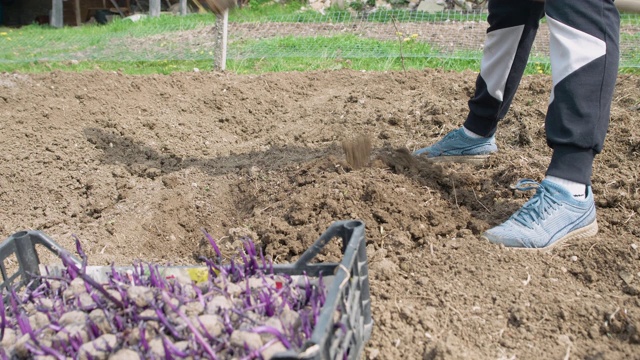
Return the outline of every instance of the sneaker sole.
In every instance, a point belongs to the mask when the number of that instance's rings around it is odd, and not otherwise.
[[[465,163],[476,164],[485,162],[489,157],[491,155],[471,155],[449,156],[440,156],[434,157],[428,158],[430,157],[423,157],[428,161],[436,163]]]
[[[594,220],[592,223],[579,229],[574,230],[547,247],[539,248],[512,247],[507,248],[520,251],[547,252],[570,240],[583,239],[595,236],[599,230],[598,227],[597,220]],[[490,240],[483,236],[482,238],[488,241]]]

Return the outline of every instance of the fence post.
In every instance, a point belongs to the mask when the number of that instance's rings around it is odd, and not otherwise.
[[[184,16],[185,15],[187,14],[187,0],[180,0],[179,5],[180,15]]]
[[[52,7],[50,19],[50,25],[53,27],[59,28],[63,27],[63,1],[61,0],[52,0]]]
[[[216,18],[215,29],[214,70],[219,71],[224,71],[226,68],[227,46],[228,20],[228,10],[225,10],[222,15],[216,14]]]
[[[161,1],[159,0],[149,0],[149,16],[152,17],[157,17],[160,15],[161,5]]]

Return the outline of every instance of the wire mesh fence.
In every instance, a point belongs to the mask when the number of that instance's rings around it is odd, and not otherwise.
[[[228,31],[227,60],[291,58],[358,59],[365,58],[413,58],[436,57],[452,59],[480,59],[487,27],[486,13],[465,13],[450,11],[435,13],[399,10],[370,12],[333,11],[326,14],[309,11],[257,20],[239,15],[230,17]],[[121,20],[107,26],[97,26],[51,30],[32,27],[0,33],[0,63],[54,61],[138,61],[213,60],[216,50],[214,34],[215,18],[211,16],[189,15],[181,17],[168,16],[135,22]],[[640,68],[640,15],[623,14],[621,37],[621,67]],[[530,56],[530,62],[545,64],[549,61],[548,29],[543,19]]]

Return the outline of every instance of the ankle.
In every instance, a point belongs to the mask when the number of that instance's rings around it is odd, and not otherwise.
[[[585,200],[586,196],[586,191],[587,185],[582,183],[576,182],[569,180],[553,176],[547,176],[545,179],[556,184],[561,186],[571,193],[574,199],[579,200]]]
[[[482,138],[485,136],[482,136],[473,132],[465,127],[463,126],[462,128],[465,134],[466,135],[471,138],[476,139]]]

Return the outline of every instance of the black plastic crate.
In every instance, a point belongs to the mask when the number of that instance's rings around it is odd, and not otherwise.
[[[58,256],[64,249],[53,240],[43,233],[39,231],[21,231],[13,234],[0,245],[0,274],[2,277],[2,282],[0,282],[0,293],[4,294],[12,286],[17,289],[24,287],[30,280],[33,275],[40,275],[40,261],[36,249],[36,245],[41,245]],[[16,257],[18,268],[16,272],[8,273],[6,266],[5,261],[12,256]],[[74,258],[78,263],[78,259]]]
[[[272,358],[277,360],[298,359],[360,359],[363,352],[365,343],[369,340],[373,325],[369,289],[368,266],[366,252],[365,225],[362,221],[347,220],[334,222],[294,264],[273,265],[275,274],[306,275],[312,278],[317,277],[321,274],[325,277],[329,275],[332,279],[327,286],[326,302],[321,310],[321,314],[310,339],[305,344],[301,352],[289,351],[277,354]],[[9,287],[21,288],[30,283],[32,276],[40,274],[40,263],[35,245],[41,245],[58,256],[64,249],[48,236],[39,231],[22,231],[12,235],[0,245],[0,270],[2,277],[0,290],[4,295]],[[311,263],[315,258],[333,238],[341,238],[343,259],[338,263]],[[19,269],[13,274],[7,274],[4,261],[12,255],[16,257]],[[337,322],[335,317],[336,311],[340,315]]]

